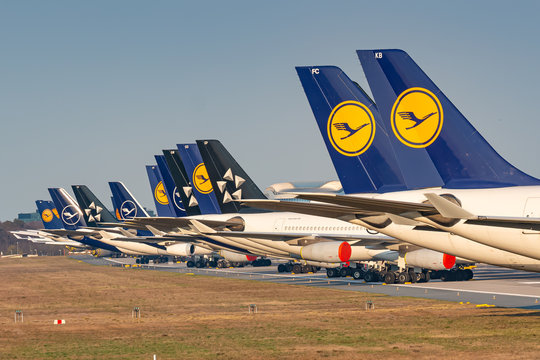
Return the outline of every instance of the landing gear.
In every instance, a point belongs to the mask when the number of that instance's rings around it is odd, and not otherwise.
[[[467,281],[472,279],[474,275],[473,271],[469,269],[455,269],[449,270],[438,271],[432,274],[432,278],[439,278],[443,281]]]
[[[405,284],[405,283],[410,281],[410,277],[408,272],[400,272],[397,276],[397,282],[401,284]]]
[[[354,269],[352,272],[352,277],[356,280],[364,279],[364,275],[365,275],[364,271],[360,269]]]
[[[337,269],[333,268],[327,268],[326,270],[328,279],[329,278],[332,278],[337,277],[339,273],[338,273]]]
[[[277,268],[278,272],[283,273],[292,273],[296,274],[305,273],[315,273],[319,271],[320,269],[319,267],[311,265],[304,265],[304,264],[289,262],[291,263],[279,264]]]
[[[365,282],[375,282],[377,277],[378,277],[376,273],[373,271],[369,270],[364,274],[364,278]]]
[[[392,272],[386,272],[385,276],[384,277],[384,282],[387,284],[393,284],[395,282],[396,278],[394,273]]]
[[[271,260],[269,259],[257,259],[253,261],[252,260],[251,265],[255,267],[270,266],[271,264]]]

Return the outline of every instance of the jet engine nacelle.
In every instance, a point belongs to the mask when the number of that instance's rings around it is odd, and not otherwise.
[[[257,259],[257,256],[249,255],[242,254],[226,250],[220,250],[220,255],[227,260],[231,262],[238,263],[243,263],[253,261]]]
[[[210,255],[214,253],[214,251],[209,249],[204,248],[199,246],[194,246],[194,250],[193,255],[201,255],[199,256],[206,255]]]
[[[405,263],[410,266],[423,268],[433,270],[441,270],[450,269],[454,266],[456,261],[456,257],[454,256],[426,249],[421,249],[417,250],[414,250],[405,254]]]
[[[321,261],[319,262],[337,263],[346,262],[350,259],[352,250],[350,244],[347,242],[330,241],[332,242],[324,242],[316,243],[302,247],[300,253],[301,257],[306,260]]]
[[[193,255],[195,251],[195,247],[193,244],[189,243],[177,243],[166,247],[167,253],[174,256],[189,256]]]
[[[93,249],[92,254],[96,257],[107,257],[111,256],[114,252],[107,250],[99,248],[98,248],[94,250]]]

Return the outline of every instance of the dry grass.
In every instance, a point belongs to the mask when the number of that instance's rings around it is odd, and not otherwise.
[[[491,358],[540,358],[540,318],[538,312],[512,309],[484,308],[430,300],[392,297],[336,290],[151,271],[91,266],[69,258],[44,258],[0,259],[0,358],[13,359],[65,358],[76,359],[151,359],[155,353],[158,359],[203,358],[213,359],[306,358]],[[15,309],[23,309],[25,318],[24,324],[14,324],[13,318]],[[139,323],[131,321],[131,310],[135,305],[141,308],[142,318]],[[363,311],[366,299],[372,299],[376,305],[376,311]],[[258,315],[247,315],[249,303],[258,304]],[[66,319],[66,325],[52,325],[53,319]]]

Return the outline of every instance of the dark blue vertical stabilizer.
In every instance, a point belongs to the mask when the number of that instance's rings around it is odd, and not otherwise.
[[[167,195],[171,201],[171,207],[174,212],[176,217],[182,217],[186,216],[185,206],[182,201],[179,193],[180,189],[176,186],[169,169],[165,159],[165,155],[156,155],[155,157],[159,171],[161,175]]]
[[[67,193],[65,189],[61,188],[49,188],[48,190],[50,194],[55,206],[59,213],[60,219],[62,222],[63,227],[67,230],[75,230],[81,227],[87,226],[84,220],[83,214],[78,205],[72,197]]]
[[[296,67],[299,77],[316,119],[318,125],[345,192],[352,193],[389,192],[431,186],[435,183],[442,183],[429,158],[411,160],[404,166],[395,154],[388,138],[388,130],[382,121],[378,109],[365,92],[340,69],[334,66]],[[420,176],[414,171],[418,166],[429,170],[430,165],[432,169],[429,176]]]
[[[44,228],[49,230],[54,229],[61,229],[63,228],[59,213],[58,212],[52,201],[38,200],[37,199],[36,204],[37,208],[42,220]]]
[[[178,190],[175,194],[184,206],[184,208],[188,216],[201,215],[201,210],[198,205],[198,203],[193,195],[189,178],[177,149],[170,149],[168,150],[163,150],[168,169]]]
[[[162,178],[157,165],[147,165],[146,169],[149,180],[151,190],[154,201],[156,207],[157,215],[161,217],[175,217],[176,215],[171,207],[171,202],[165,189]]]
[[[429,156],[436,167],[447,188],[482,188],[524,185],[539,185],[540,181],[522,172],[503,159],[469,122],[412,59],[403,50],[358,50],[358,55],[374,97],[386,125],[391,130],[390,135],[397,153],[410,155],[411,151]]]
[[[118,213],[122,220],[128,220],[132,219],[136,217],[150,217],[147,213],[125,186],[122,182],[108,182],[114,199],[114,203],[118,205]]]
[[[214,190],[204,163],[198,148],[196,144],[178,144],[177,147],[183,164],[191,183],[191,191],[197,201],[202,214],[217,214],[221,213]]]

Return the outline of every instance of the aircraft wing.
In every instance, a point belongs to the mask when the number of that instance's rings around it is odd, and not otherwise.
[[[388,213],[398,215],[410,212],[421,212],[426,215],[438,214],[437,209],[431,204],[408,202],[384,199],[370,198],[344,195],[330,194],[302,193],[295,193],[294,195],[298,198],[306,200],[328,203],[355,209],[361,212]]]
[[[540,218],[526,217],[511,217],[493,216],[475,215],[469,212],[455,204],[440,196],[435,194],[425,194],[426,198],[435,206],[441,215],[450,218],[465,219],[466,224],[512,228],[527,230],[540,231]]]
[[[303,245],[307,243],[334,241],[344,241],[351,242],[351,245],[362,246],[387,246],[387,245],[400,243],[400,241],[388,236],[380,234],[366,235],[341,235],[343,234],[319,235],[315,234],[311,235],[298,233],[270,232],[256,232],[234,231],[217,231],[211,235],[227,237],[252,238],[262,239],[274,241],[281,241]]]
[[[187,218],[165,217],[151,217],[147,218],[136,218],[126,221],[122,226],[128,227],[141,228],[148,231],[148,226],[161,231],[169,232],[179,228],[190,228],[191,220],[193,219]],[[224,221],[204,219],[198,219],[198,221],[210,227],[215,228],[238,225],[238,223],[233,221]]]
[[[281,200],[260,200],[242,199],[241,201],[244,205],[257,208],[279,211],[290,211],[310,215],[341,219],[356,215],[365,216],[374,216],[381,215],[381,212],[368,211],[364,211],[354,207],[346,206],[339,206],[322,203],[285,201]]]

